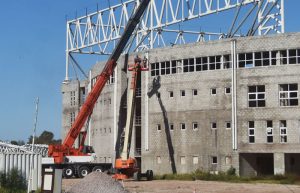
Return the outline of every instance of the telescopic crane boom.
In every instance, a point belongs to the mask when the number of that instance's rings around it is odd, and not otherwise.
[[[142,16],[150,1],[151,0],[142,0],[139,6],[133,15],[129,20],[127,25],[119,41],[111,55],[108,60],[103,70],[99,76],[94,86],[91,91],[87,97],[78,114],[73,124],[66,137],[61,145],[49,145],[48,157],[54,157],[54,163],[59,164],[64,163],[65,156],[70,155],[86,155],[78,149],[72,147],[79,134],[81,130],[88,118],[92,113],[96,102],[102,91],[107,81],[112,74],[117,64],[116,63],[124,49],[134,30],[139,22]]]

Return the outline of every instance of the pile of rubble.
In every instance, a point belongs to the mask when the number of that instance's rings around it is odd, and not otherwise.
[[[126,190],[125,190],[121,183],[117,181],[110,176],[104,173],[98,172],[92,172],[73,186],[64,192],[67,193],[130,193]]]

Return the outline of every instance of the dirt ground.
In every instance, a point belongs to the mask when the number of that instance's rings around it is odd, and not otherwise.
[[[296,185],[267,184],[260,183],[256,184],[232,183],[222,182],[200,181],[164,181],[156,180],[154,181],[124,181],[123,184],[126,189],[133,193],[300,193],[300,186]],[[64,190],[76,183],[80,182],[80,179],[63,179],[63,190]]]

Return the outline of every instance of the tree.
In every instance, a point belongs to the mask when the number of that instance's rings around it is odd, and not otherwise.
[[[25,142],[22,140],[17,140],[19,141],[14,140],[13,139],[10,143],[14,145],[19,145],[20,146],[25,145]]]
[[[52,142],[54,135],[52,132],[47,131],[43,131],[43,132],[38,138],[36,143],[41,144],[50,144]]]
[[[43,131],[41,135],[37,137],[36,135],[35,139],[35,143],[38,144],[56,144],[61,143],[61,140],[60,139],[56,140],[54,138],[54,134],[52,132],[48,131],[44,130],[46,131]],[[31,135],[28,140],[28,143],[32,143],[32,141],[33,137]]]
[[[30,136],[28,139],[28,144],[31,144],[33,139],[33,136]],[[35,143],[37,143],[38,137],[35,136]]]

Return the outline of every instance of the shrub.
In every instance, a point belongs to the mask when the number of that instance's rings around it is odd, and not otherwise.
[[[236,176],[236,169],[235,168],[231,166],[227,171],[226,174],[232,176]]]
[[[27,184],[26,185],[26,180],[22,175],[17,169],[13,169],[6,173],[1,173],[0,176],[0,187],[1,187],[0,191],[4,193],[22,193],[26,192]]]

